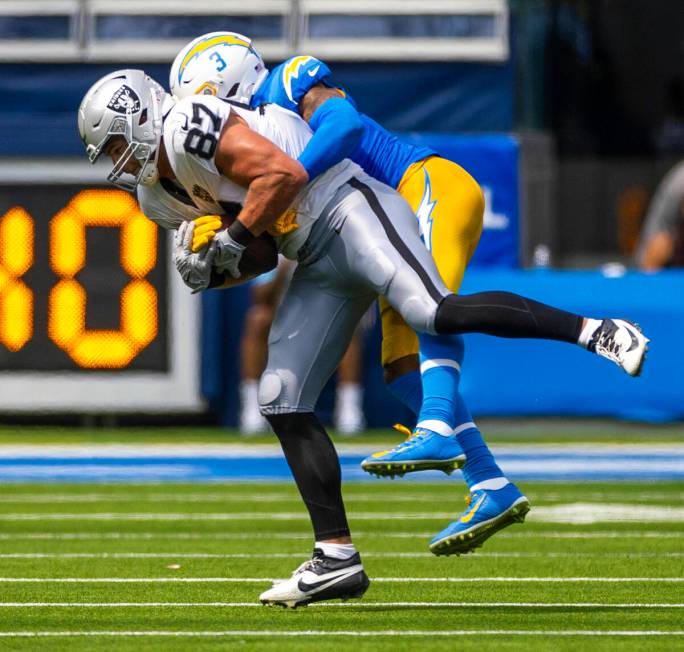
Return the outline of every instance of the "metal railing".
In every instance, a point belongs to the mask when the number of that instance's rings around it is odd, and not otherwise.
[[[167,62],[191,39],[203,32],[225,30],[244,32],[252,38],[265,59],[275,60],[302,53],[333,60],[505,61],[509,55],[509,14],[506,0],[250,0],[106,0],[0,0],[0,62]]]

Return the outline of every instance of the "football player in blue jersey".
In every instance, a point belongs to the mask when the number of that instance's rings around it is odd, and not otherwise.
[[[357,111],[354,101],[331,81],[331,71],[325,63],[311,56],[294,56],[269,72],[248,37],[231,32],[215,32],[198,37],[181,50],[173,64],[170,77],[171,92],[179,99],[194,94],[208,94],[253,108],[274,103],[301,115],[313,131],[313,136],[299,158],[311,180],[347,157],[360,165],[367,173],[398,191],[415,212],[424,244],[431,253],[445,285],[454,293],[458,292],[467,265],[476,248],[482,231],[484,200],[479,186],[467,171],[428,148],[413,145],[393,135],[369,117]],[[388,388],[417,415],[417,425],[406,441],[391,450],[373,454],[361,463],[365,470],[376,475],[401,475],[412,471],[435,469],[450,473],[460,466],[469,489],[468,506],[461,516],[433,538],[429,548],[436,554],[460,554],[472,551],[498,530],[525,518],[530,502],[505,476],[486,445],[458,390],[464,351],[462,335],[416,334],[382,298],[380,304],[383,332],[382,363]],[[631,375],[639,374],[647,341],[633,324],[619,320],[587,320],[578,341],[581,345],[616,362]],[[213,237],[219,227],[208,222],[194,230],[200,247]],[[279,226],[286,230],[294,217],[284,215]],[[628,350],[635,338],[639,341],[638,350]]]

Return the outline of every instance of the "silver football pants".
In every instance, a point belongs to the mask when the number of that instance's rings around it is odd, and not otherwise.
[[[325,210],[311,236],[325,243],[314,256],[300,263],[278,310],[270,331],[268,362],[259,385],[259,402],[262,413],[266,415],[313,411],[323,387],[338,365],[349,344],[356,325],[377,295],[383,295],[415,331],[434,333],[434,320],[439,303],[449,292],[442,282],[432,259],[419,237],[416,216],[402,197],[392,189],[366,175],[359,175],[342,187]],[[316,243],[309,242],[308,249],[316,251]]]

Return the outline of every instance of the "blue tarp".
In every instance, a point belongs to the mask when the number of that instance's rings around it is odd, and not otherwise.
[[[617,278],[610,278],[597,271],[544,271],[470,270],[466,274],[462,293],[496,289],[508,290],[581,314],[596,317],[623,317],[638,322],[652,341],[643,374],[640,378],[632,379],[610,362],[563,343],[522,340],[506,340],[480,335],[466,335],[466,356],[461,390],[475,415],[546,415],[605,416],[648,421],[664,421],[684,419],[684,339],[680,336],[684,317],[684,271],[672,271],[650,274],[631,272]]]
[[[684,419],[684,340],[680,337],[684,320],[684,272],[669,271],[656,274],[628,273],[620,278],[608,278],[599,272],[492,270],[473,269],[466,272],[463,293],[496,289],[512,291],[569,310],[596,317],[624,317],[638,322],[652,341],[643,374],[639,379],[631,378],[610,362],[565,343],[529,340],[508,340],[482,335],[467,335],[461,389],[475,417],[529,415],[605,416],[656,422]],[[204,319],[214,343],[204,349],[205,390],[220,410],[225,423],[234,425],[237,412],[237,346],[240,327],[239,314],[243,304],[231,301],[232,312],[225,303],[223,323],[219,326],[211,319]],[[379,364],[378,327],[368,335],[365,359],[366,411],[369,424],[375,427],[388,427],[398,421],[410,422],[410,415],[384,390]],[[329,415],[332,399],[328,390],[320,405],[323,418]],[[229,294],[208,293],[205,306],[217,302]]]

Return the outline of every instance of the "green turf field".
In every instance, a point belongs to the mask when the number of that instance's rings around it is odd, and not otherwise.
[[[641,443],[645,442],[662,443],[680,443],[684,441],[684,424],[649,424],[597,419],[576,420],[540,418],[513,419],[478,419],[478,425],[490,444],[517,443]],[[214,427],[104,427],[100,428],[84,427],[22,426],[0,424],[0,444],[83,444],[106,443],[164,444],[233,443],[241,442],[278,444],[274,434],[264,434],[244,438],[237,430]],[[336,437],[336,443],[361,443],[394,444],[405,437],[390,428],[368,431],[354,436]]]
[[[460,481],[426,484],[381,480],[347,485],[345,494],[356,540],[373,583],[364,600],[289,610],[258,606],[257,595],[270,585],[269,578],[284,578],[311,554],[307,516],[293,487],[288,484],[134,485],[4,485],[0,501],[0,650],[341,650],[659,650],[684,649],[684,487],[680,484],[523,484],[534,506],[527,523],[501,532],[474,555],[438,559],[426,551],[429,538],[463,507]],[[580,502],[579,512],[608,504],[617,506],[615,515],[603,522],[578,524],[550,520],[548,515]],[[78,636],[33,638],[1,635],[9,633],[80,632]],[[643,515],[657,514],[659,522],[642,522]],[[108,636],[82,635],[108,631]]]

